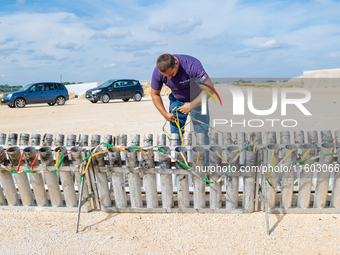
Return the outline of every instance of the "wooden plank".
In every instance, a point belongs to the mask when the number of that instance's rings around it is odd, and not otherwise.
[[[190,170],[180,169],[170,169],[150,168],[134,168],[118,167],[114,167],[107,166],[103,167],[99,167],[99,171],[102,172],[112,172],[131,173],[138,174],[142,173],[147,174],[153,174],[157,173],[162,174],[181,174],[188,175],[190,174]],[[231,171],[226,175],[231,176],[253,176],[253,173],[249,172],[233,172]],[[194,171],[196,169],[192,168],[193,172]]]
[[[9,210],[14,211],[12,210],[19,211],[30,211],[49,212],[68,212],[73,213],[77,212],[78,208],[76,207],[49,207],[31,206],[0,206],[0,210]],[[80,211],[86,213],[91,211],[87,206],[83,206]]]
[[[271,208],[270,210],[269,208],[269,213],[274,214],[340,214],[340,208],[309,208],[305,209],[299,208],[291,208],[287,209],[277,208]]]
[[[229,210],[225,209],[212,209],[206,208],[202,209],[194,208],[169,208],[171,207],[165,208],[144,208],[146,207],[140,208],[117,208],[111,207],[113,208],[107,208],[103,209],[104,212],[119,213],[223,213],[238,214],[247,213],[240,209]]]
[[[99,199],[98,191],[97,186],[95,180],[95,172],[92,164],[90,162],[89,168],[86,174],[84,175],[89,174],[86,177],[88,184],[89,188],[88,190],[90,194],[93,189],[94,195],[91,199],[94,200],[94,209],[98,209],[101,208],[100,202]],[[88,195],[87,193],[86,195]]]

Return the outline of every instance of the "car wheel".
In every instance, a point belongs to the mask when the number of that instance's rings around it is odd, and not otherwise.
[[[136,101],[140,101],[142,97],[141,93],[138,92],[133,95],[133,100]]]
[[[54,103],[48,103],[49,106],[54,106],[56,104]]]
[[[15,108],[15,105],[8,105],[8,107],[13,108]]]
[[[21,98],[19,98],[15,100],[14,105],[16,107],[20,108],[24,108],[26,104],[26,103],[25,99]]]
[[[65,103],[65,98],[61,96],[59,96],[56,100],[56,104],[59,105],[64,105]]]
[[[128,102],[129,100],[129,98],[125,98],[127,99],[121,99],[125,102]]]
[[[89,101],[92,103],[97,103],[99,101],[95,100],[97,101]]]
[[[104,103],[108,103],[110,100],[110,98],[108,94],[103,94],[101,97],[101,101]]]

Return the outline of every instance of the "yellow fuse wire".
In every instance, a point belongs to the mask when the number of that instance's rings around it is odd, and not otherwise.
[[[311,148],[309,148],[306,152],[301,158],[301,160],[304,160],[305,158],[311,150]]]
[[[231,164],[219,154],[218,151],[215,151],[215,152],[222,160],[228,164]]]
[[[185,164],[188,165],[188,164],[182,151],[180,153],[183,159]]]
[[[273,173],[273,167],[274,159],[275,149],[273,149],[271,157],[271,161],[270,174],[267,179],[268,181],[270,179]]]
[[[60,150],[57,151],[56,160],[56,168],[58,168],[58,158]]]
[[[92,158],[93,157],[100,154],[105,153],[110,151],[108,150],[104,150],[106,151],[101,151],[94,154],[89,157],[88,160],[86,167],[83,173],[80,174],[83,175],[87,172],[87,171]]]

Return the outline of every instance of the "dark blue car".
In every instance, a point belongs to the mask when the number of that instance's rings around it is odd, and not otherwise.
[[[4,94],[1,100],[1,104],[7,105],[12,108],[18,107],[19,108],[23,108],[27,104],[31,104],[46,103],[51,106],[56,105],[54,104],[60,105],[64,105],[69,98],[68,92],[66,88],[63,83],[49,82],[42,82],[38,83],[35,83],[27,85],[23,87],[18,91]]]
[[[93,103],[98,103],[96,102],[101,101],[104,103],[108,103],[112,99],[121,99],[125,102],[129,101],[130,98],[133,98],[134,101],[141,101],[143,94],[143,87],[138,80],[126,79],[120,79],[118,80],[109,80],[97,87],[86,91],[86,99]]]

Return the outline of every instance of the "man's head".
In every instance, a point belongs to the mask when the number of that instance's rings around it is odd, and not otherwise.
[[[170,54],[163,54],[159,56],[157,60],[157,67],[161,74],[165,76],[170,79],[175,76],[176,76],[177,73],[179,68],[179,63],[177,59],[173,56]]]

